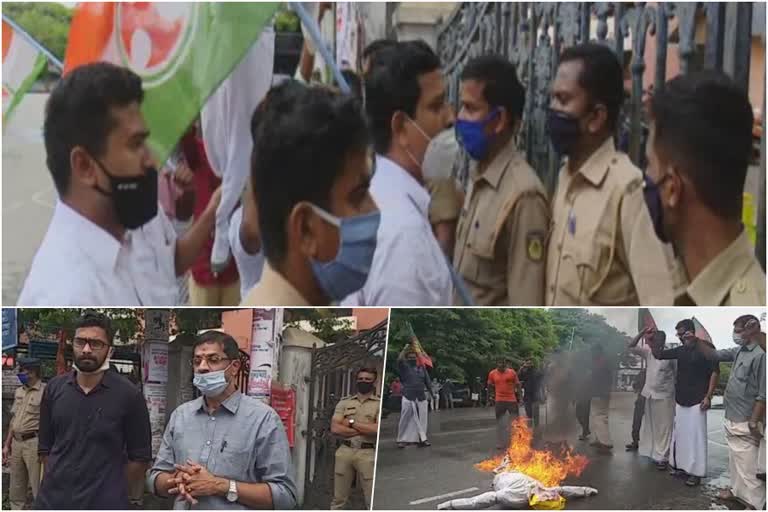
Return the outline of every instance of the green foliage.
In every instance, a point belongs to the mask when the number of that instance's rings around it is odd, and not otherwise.
[[[287,327],[299,327],[301,321],[305,321],[309,323],[314,331],[313,334],[322,340],[331,343],[340,341],[350,336],[353,333],[351,324],[348,320],[337,318],[341,310],[325,309],[290,309],[285,311],[285,323]]]
[[[278,12],[275,17],[274,25],[275,31],[284,32],[301,32],[300,20],[297,14],[291,10],[283,7]]]
[[[626,335],[608,324],[605,318],[582,309],[485,309],[392,309],[388,345],[387,370],[390,378],[395,374],[397,355],[410,340],[407,325],[409,321],[424,349],[431,357],[434,364],[433,377],[448,378],[458,382],[469,382],[476,376],[483,378],[501,356],[508,356],[516,369],[528,357],[540,363],[558,346],[568,351],[573,334],[573,352],[582,352],[593,343],[601,344],[607,357],[612,360],[624,355],[627,342]]]
[[[30,2],[4,2],[2,6],[3,14],[9,17],[61,60],[64,59],[73,10],[59,3],[49,2],[36,3]]]
[[[716,386],[716,392],[719,394],[723,394],[728,382],[730,375],[732,369],[733,363],[720,363],[719,367],[720,369],[720,375],[719,380]]]

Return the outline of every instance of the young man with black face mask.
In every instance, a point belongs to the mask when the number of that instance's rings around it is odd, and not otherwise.
[[[514,136],[522,118],[525,101],[525,91],[518,79],[514,64],[499,56],[487,55],[470,60],[461,73],[461,107],[456,122],[457,139],[473,161],[469,189],[458,224],[454,264],[466,282],[477,304],[485,306],[516,305],[543,306],[546,256],[546,235],[549,228],[549,214],[546,192],[540,180],[516,146]]]
[[[45,388],[40,407],[40,426],[38,452],[44,463],[44,474],[34,508],[58,510],[77,509],[129,509],[128,484],[142,478],[151,460],[151,431],[146,403],[141,391],[128,380],[109,368],[113,350],[114,332],[110,319],[101,313],[85,312],[76,324],[72,346],[74,357],[73,370],[50,380]]]
[[[757,509],[765,506],[766,485],[757,475],[760,442],[765,434],[766,396],[766,355],[760,344],[762,335],[759,321],[754,315],[743,315],[734,320],[733,333],[733,342],[737,345],[733,348],[717,350],[711,345],[697,338],[693,332],[688,332],[683,335],[683,341],[692,342],[710,361],[729,362],[733,363],[724,395],[725,415],[724,427],[729,451],[729,467],[731,488],[722,492],[720,498],[726,500],[737,498]]]
[[[645,195],[656,233],[661,240],[671,242],[684,268],[688,283],[687,288],[675,298],[675,306],[757,306],[766,304],[766,277],[757,260],[746,230],[741,222],[744,183],[751,156],[753,115],[747,94],[722,72],[704,71],[679,76],[668,82],[663,90],[653,95],[650,111],[650,135],[646,150],[649,162]]]
[[[643,205],[643,174],[624,154],[617,151],[613,139],[624,94],[621,64],[611,50],[604,45],[589,43],[568,48],[563,52],[552,87],[547,130],[555,150],[567,158],[560,173],[552,211],[553,225],[548,245],[546,291],[546,305],[671,305],[674,299],[674,261],[670,248],[664,247],[654,234],[650,216]]]
[[[158,177],[155,162],[148,144],[149,129],[140,110],[144,95],[140,77],[128,69],[102,62],[79,67],[68,73],[53,91],[47,103],[44,128],[47,163],[59,196],[51,223],[33,262],[19,299],[18,305],[39,306],[92,305],[96,306],[175,305],[178,297],[176,277],[185,273],[199,253],[213,226],[215,211],[220,195],[215,193],[204,213],[182,237],[177,239],[172,225],[158,204]]]
[[[251,177],[257,208],[262,245],[267,260],[260,281],[244,300],[245,305],[301,306],[332,304],[360,289],[366,281],[376,249],[380,214],[368,190],[373,170],[367,127],[358,100],[320,87],[308,87],[292,80],[271,89],[255,135]]]
[[[256,398],[245,395],[237,389],[238,376],[241,369],[240,351],[233,337],[218,331],[206,331],[194,343],[191,364],[194,372],[193,383],[202,396],[181,405],[172,413],[154,464],[147,477],[148,488],[155,495],[175,498],[174,509],[187,510],[191,508],[240,510],[267,509],[289,510],[297,505],[297,492],[293,476],[289,444],[282,421],[273,409]]]
[[[331,425],[331,432],[342,439],[342,445],[336,450],[334,474],[334,497],[330,506],[332,510],[343,509],[347,502],[356,474],[363,491],[366,509],[370,508],[374,469],[376,442],[378,431],[378,418],[380,406],[380,398],[375,394],[378,371],[374,368],[363,368],[357,371],[356,382],[356,394],[341,399],[336,406]]]

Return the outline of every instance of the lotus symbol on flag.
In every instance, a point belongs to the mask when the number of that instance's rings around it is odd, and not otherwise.
[[[157,86],[172,76],[179,65],[183,60],[189,48],[189,41],[194,32],[197,20],[197,5],[193,2],[174,3],[166,2],[120,2],[115,10],[115,22],[118,55],[121,61],[142,77],[144,88]]]

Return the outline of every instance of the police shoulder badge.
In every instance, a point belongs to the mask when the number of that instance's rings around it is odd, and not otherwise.
[[[526,236],[527,255],[530,260],[536,262],[542,261],[544,253],[544,232],[536,230],[534,231],[529,231]]]

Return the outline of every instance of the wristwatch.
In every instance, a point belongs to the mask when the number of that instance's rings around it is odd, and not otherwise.
[[[236,482],[237,481],[231,480],[229,482],[229,489],[226,495],[227,500],[232,503],[237,502],[238,498],[238,494]]]
[[[350,427],[352,427],[353,426],[355,422],[354,418],[350,418],[348,421]]]

